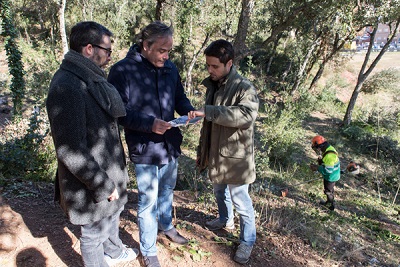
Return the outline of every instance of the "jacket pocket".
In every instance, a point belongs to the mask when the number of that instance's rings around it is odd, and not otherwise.
[[[244,132],[235,128],[222,128],[221,134],[219,139],[220,145],[220,154],[225,157],[238,158],[244,158],[250,154],[251,147],[248,140],[244,137]]]
[[[147,145],[148,143],[143,136],[139,136],[141,137],[137,137],[133,140],[128,140],[127,144],[128,144],[129,151],[130,155],[140,156],[141,155],[145,154],[147,150]]]

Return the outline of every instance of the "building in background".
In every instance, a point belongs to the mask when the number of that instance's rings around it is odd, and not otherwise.
[[[375,51],[379,51],[386,43],[390,33],[390,30],[389,25],[383,24],[379,24],[378,29],[375,36],[373,50]],[[356,41],[357,51],[363,50],[367,50],[370,42],[370,34],[373,30],[373,28],[371,27],[367,27],[362,31],[360,32],[355,41]],[[388,51],[395,51],[400,50],[400,34],[398,30],[395,37],[390,45],[388,49]]]

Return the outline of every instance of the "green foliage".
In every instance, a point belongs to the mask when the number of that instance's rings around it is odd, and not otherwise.
[[[185,252],[189,252],[190,256],[193,261],[198,262],[204,260],[204,258],[208,258],[213,254],[210,252],[204,251],[200,246],[199,242],[194,239],[189,240],[189,241],[187,246],[182,246],[178,247],[178,251]],[[180,229],[184,227],[187,228],[191,228],[190,225],[182,224],[184,225],[177,225],[177,228]],[[178,262],[182,259],[181,258],[176,256],[175,256],[174,260]],[[191,230],[193,229],[188,229]]]
[[[321,93],[321,94],[318,95],[317,100],[317,101],[321,103],[321,106],[326,106],[334,104],[337,101],[336,92],[337,91],[332,88],[329,88],[329,86],[325,86],[327,87],[324,87]]]
[[[267,141],[266,145],[274,147],[275,152],[274,154],[284,157],[285,154],[290,155],[298,150],[299,141],[304,137],[304,131],[302,127],[302,122],[314,108],[313,99],[309,93],[301,89],[299,92],[299,96],[295,98],[291,96],[282,95],[282,103],[278,103],[270,106],[266,106],[265,111],[265,119],[262,126],[270,129],[268,134],[269,138],[265,136],[261,140]],[[276,158],[282,159],[280,156]],[[273,141],[271,143],[267,140]]]
[[[54,73],[58,68],[60,63],[55,57],[54,53],[47,47],[43,45],[40,49],[34,49],[26,44],[25,46],[21,46],[22,51],[24,51],[24,60],[27,71],[26,72],[26,102],[31,101],[39,107],[44,108],[45,103],[45,99],[47,95],[48,90],[51,79]]]
[[[7,125],[0,140],[0,171],[4,176],[15,177],[25,177],[26,179],[39,180],[51,180],[54,173],[55,165],[55,158],[52,152],[53,150],[48,139],[46,139],[49,129],[48,125],[44,118],[39,113],[36,107],[29,120],[22,119],[12,124]]]
[[[359,141],[364,140],[366,139],[369,131],[365,129],[359,125],[355,122],[353,122],[352,125],[349,126],[344,129],[343,132],[345,136],[355,141]]]
[[[320,30],[326,33],[320,44],[332,44],[334,34],[341,38],[351,25],[354,14],[352,3],[342,1],[314,3],[286,1],[255,1],[255,7],[246,46],[253,53],[241,62],[240,69],[256,86],[260,93],[262,103],[269,102],[267,95],[273,90],[281,92],[278,104],[261,106],[256,129],[256,151],[257,181],[250,187],[257,216],[258,234],[264,229],[267,234],[274,230],[299,237],[327,258],[333,255],[339,257],[345,255],[338,243],[332,251],[332,242],[337,232],[342,234],[345,250],[353,246],[359,236],[372,233],[374,240],[383,241],[388,248],[398,248],[398,236],[375,223],[380,217],[389,218],[394,224],[398,223],[398,204],[384,207],[394,199],[395,187],[399,184],[396,160],[400,158],[398,145],[400,118],[398,110],[385,110],[374,108],[367,110],[355,109],[356,121],[351,126],[340,131],[328,125],[327,132],[351,148],[350,155],[365,158],[376,163],[377,170],[373,172],[364,164],[361,177],[344,177],[337,185],[339,215],[325,213],[313,203],[324,197],[320,180],[293,187],[288,186],[307,181],[318,175],[309,171],[307,148],[302,144],[312,128],[303,128],[302,124],[310,112],[316,110],[323,111],[330,119],[343,113],[344,105],[337,98],[338,89],[349,88],[348,82],[338,75],[331,76],[321,93],[314,97],[300,88],[297,100],[284,95],[295,82],[299,69],[303,65],[307,50]],[[23,1],[15,0],[17,13],[15,23],[24,39],[19,39],[26,68],[26,92],[32,97],[26,105],[43,107],[49,81],[59,62],[57,62],[59,40],[55,2],[46,0]],[[207,33],[211,35],[211,40],[221,38],[232,40],[236,32],[239,15],[237,11],[240,0],[220,1],[168,1],[162,13],[163,20],[175,24],[175,42],[179,53],[171,53],[177,60],[182,74],[186,72],[187,62],[199,48]],[[34,112],[29,120],[23,118],[6,126],[0,137],[0,184],[13,175],[35,180],[52,178],[55,167],[55,158],[48,132],[48,125],[45,118]],[[141,27],[154,19],[155,1],[148,0],[130,1],[114,0],[84,1],[67,2],[66,17],[67,33],[73,24],[81,20],[95,20],[103,23],[114,32],[116,51],[129,45]],[[178,189],[195,190],[198,203],[214,209],[215,198],[206,174],[199,174],[195,168],[195,161],[200,125],[184,127],[183,155],[180,159]],[[396,74],[384,73],[367,81],[363,90],[369,86],[371,93],[375,90],[397,90],[394,85],[395,76],[400,76]],[[203,252],[192,239],[190,245],[192,259],[196,261],[209,256],[209,252]],[[206,76],[201,58],[192,71],[193,80],[199,81]],[[312,77],[312,64],[320,60],[321,56],[316,49],[312,54],[303,76]],[[289,198],[278,197],[280,187],[290,187]],[[134,171],[131,164],[128,169],[131,180],[130,188],[136,188]],[[190,99],[194,105],[201,107],[204,101],[200,96]],[[382,202],[377,202],[376,189],[378,183],[382,188]],[[266,63],[272,58],[270,72],[266,74]],[[332,22],[332,15],[340,20],[340,25]],[[331,46],[321,47],[328,54]],[[277,40],[275,48],[269,40]],[[395,266],[393,258],[387,266]],[[344,161],[350,156],[343,153]],[[23,71],[22,65],[16,70]]]
[[[179,46],[175,48],[177,51],[184,52],[179,54],[181,57],[181,64],[180,64],[183,68],[182,76],[185,77],[186,75],[185,71],[187,68],[186,63],[186,59],[185,54],[189,54],[187,50],[193,46],[189,47],[189,43],[191,45],[194,38],[192,30],[193,26],[193,17],[197,17],[200,12],[200,5],[198,1],[194,0],[189,0],[185,1],[177,1],[177,13],[176,20],[177,28],[179,28],[178,34],[179,36]]]
[[[260,133],[260,140],[269,157],[283,165],[291,164],[290,155],[294,154],[301,148],[298,146],[298,142],[304,135],[304,131],[301,126],[303,112],[301,110],[301,106],[299,105],[288,106],[283,109],[277,105],[265,106],[265,111],[266,115],[263,119],[262,123],[258,129]]]
[[[372,101],[370,101],[365,109],[357,109],[354,116],[355,119],[351,125],[343,129],[344,136],[357,143],[361,152],[369,154],[384,160],[396,163],[400,157],[399,134],[400,129],[399,120],[399,109],[395,106],[382,106]]]
[[[345,104],[340,101],[337,96],[337,88],[345,88],[349,85],[338,75],[333,75],[333,77],[330,77],[325,85],[320,92],[313,101],[314,108],[319,111],[323,113],[328,114],[331,116],[341,116],[342,112],[344,112],[345,108],[346,108]]]
[[[257,67],[255,63],[254,64],[253,56],[249,56],[242,60],[240,69],[240,73],[245,77],[251,77],[256,70],[257,72]],[[259,74],[258,72],[257,74]]]
[[[400,147],[398,141],[393,139],[386,135],[381,135],[377,134],[376,129],[368,125],[362,124],[355,122],[351,126],[347,127],[343,130],[343,134],[347,137],[355,142],[357,142],[361,151],[363,150],[372,154],[373,155],[376,153],[384,158],[389,159],[396,161],[400,158]]]
[[[134,165],[130,160],[127,165],[127,169],[129,178],[129,182],[128,183],[127,188],[132,189],[137,189],[137,183],[135,169]]]
[[[5,46],[8,63],[9,71],[12,77],[11,80],[10,89],[12,93],[13,107],[13,112],[14,116],[20,116],[22,109],[22,103],[25,93],[25,86],[23,65],[21,60],[22,54],[18,48],[17,39],[17,32],[13,23],[13,19],[11,11],[10,4],[7,0],[2,0],[0,7],[0,17],[2,21],[2,30],[1,34],[5,39]]]
[[[274,53],[274,51],[270,51],[266,52],[263,51],[258,53],[251,57],[251,63],[255,66],[254,70],[257,75],[264,73],[268,76],[269,83],[268,86],[273,90],[278,91],[285,91],[289,89],[294,83],[295,75],[293,69],[297,68],[298,63],[291,58],[289,54],[283,51],[278,51]],[[269,66],[269,71],[267,71],[268,63],[272,57],[272,62],[270,68]],[[242,61],[248,66],[247,60],[249,59],[246,59]],[[289,51],[291,49],[286,49]]]
[[[380,190],[387,191],[393,191],[395,187],[399,184],[398,175],[398,167],[400,163],[400,146],[398,141],[389,136],[391,130],[383,128],[380,128],[375,125],[363,123],[359,121],[356,121],[350,126],[343,129],[343,136],[348,138],[352,148],[357,151],[359,156],[363,154],[368,158],[376,160],[378,166],[373,173],[369,174],[370,178],[366,180],[374,187],[378,185]]]
[[[392,68],[388,69],[386,69],[379,72],[375,74],[364,82],[361,91],[370,94],[375,94],[381,92],[387,91],[392,92],[397,92],[398,90],[398,86],[400,82],[400,70]]]
[[[46,114],[40,114],[40,110],[44,108],[44,103],[51,77],[58,66],[53,54],[48,47],[43,46],[43,50],[35,49],[24,43],[21,47],[24,52],[24,60],[28,70],[26,74],[26,91],[30,99],[23,99],[24,109],[34,109],[29,118],[22,114],[14,123],[7,124],[2,134],[0,141],[0,170],[4,175],[9,177],[16,176],[36,180],[52,180],[55,170],[55,157],[51,140],[48,135],[49,127]]]

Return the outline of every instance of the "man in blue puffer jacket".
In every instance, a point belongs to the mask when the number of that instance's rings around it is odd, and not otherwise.
[[[138,43],[131,47],[126,57],[114,65],[111,69],[108,79],[118,90],[125,105],[127,114],[124,118],[120,119],[120,124],[124,126],[125,135],[131,161],[135,164],[135,168],[139,194],[138,213],[140,248],[146,266],[160,266],[157,256],[156,242],[157,236],[157,230],[159,230],[175,243],[184,244],[189,241],[179,234],[172,224],[172,213],[173,191],[176,185],[178,164],[177,159],[181,152],[180,147],[182,140],[182,135],[178,127],[171,127],[169,121],[173,120],[175,111],[181,116],[187,114],[194,109],[184,92],[179,73],[175,65],[168,58],[173,45],[172,28],[160,22],[156,21],[148,25],[141,31]]]
[[[318,165],[314,164],[310,165],[311,170],[320,172],[324,179],[324,192],[327,197],[327,201],[321,201],[320,205],[321,204],[328,206],[331,211],[335,210],[334,192],[334,188],[335,184],[340,178],[340,161],[336,149],[328,143],[323,136],[317,135],[312,140],[312,148],[318,155],[322,155],[318,159]]]

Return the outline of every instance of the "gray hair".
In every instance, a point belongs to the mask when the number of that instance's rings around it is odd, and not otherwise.
[[[173,29],[172,24],[169,26],[159,21],[156,21],[151,23],[141,30],[141,31],[138,37],[138,43],[142,49],[143,47],[143,42],[145,41],[149,42],[148,43],[150,47],[158,38],[163,37],[172,36],[173,34]]]

